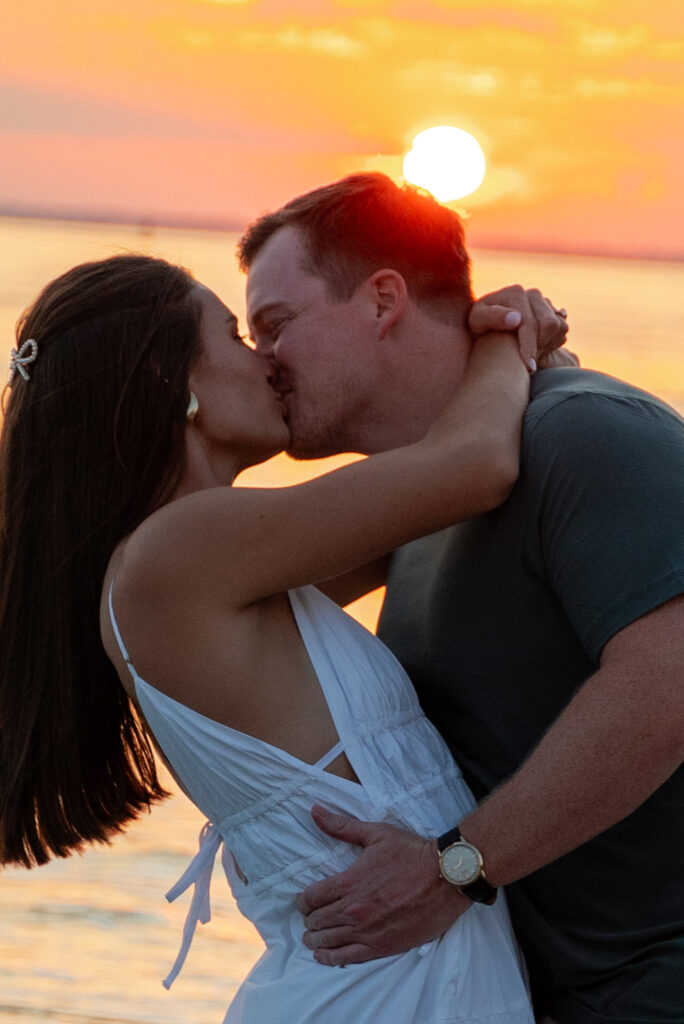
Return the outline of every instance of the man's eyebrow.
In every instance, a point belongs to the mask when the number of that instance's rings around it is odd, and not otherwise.
[[[275,300],[264,304],[248,315],[248,322],[252,328],[256,324],[261,324],[267,315],[275,310],[283,309],[287,309],[287,303],[283,300]]]

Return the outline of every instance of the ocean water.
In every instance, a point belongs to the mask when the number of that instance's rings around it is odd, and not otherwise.
[[[0,874],[0,1024],[39,1022],[153,1022],[159,1024],[219,1024],[236,988],[262,950],[258,936],[236,910],[218,867],[212,884],[212,923],[199,927],[186,966],[169,993],[160,986],[177,952],[189,896],[169,906],[162,895],[179,877],[195,850],[202,819],[183,795],[177,793],[112,844],[29,872],[9,868]],[[474,252],[475,286],[479,293],[513,281],[538,288],[568,310],[571,327],[570,344],[585,365],[624,378],[660,395],[684,414],[683,269],[681,264],[518,253]],[[0,382],[8,364],[16,317],[49,279],[75,263],[121,251],[141,251],[160,255],[189,267],[243,318],[243,279],[234,261],[235,234],[7,219],[0,219]],[[343,460],[301,466],[281,457],[244,475],[251,484],[269,486],[301,480]],[[377,613],[379,594],[356,604],[354,613],[372,627]]]

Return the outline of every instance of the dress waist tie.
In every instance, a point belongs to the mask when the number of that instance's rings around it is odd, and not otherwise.
[[[211,917],[210,900],[210,883],[216,855],[222,843],[221,834],[211,822],[207,820],[200,833],[198,851],[179,880],[166,894],[166,898],[170,903],[194,884],[194,891],[184,926],[181,946],[177,957],[171,970],[162,983],[166,989],[170,987],[184,965],[198,922],[205,924],[209,922]]]

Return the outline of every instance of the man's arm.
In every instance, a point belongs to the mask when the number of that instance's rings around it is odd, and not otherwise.
[[[515,881],[585,842],[634,811],[680,764],[684,751],[684,595],[668,602],[621,630],[604,646],[599,669],[582,687],[519,771],[461,823],[462,833],[483,852],[488,879],[496,886]],[[436,842],[388,825],[361,822],[315,809],[313,818],[327,834],[365,847],[354,865],[342,874],[309,887],[297,901],[308,929],[304,940],[321,964],[340,965],[398,953],[439,935],[472,904],[438,876]]]
[[[670,601],[621,630],[605,645],[599,670],[581,688],[519,772],[463,822],[463,833],[487,851],[487,875],[495,886],[515,881],[599,834],[635,810],[675,771],[684,757],[684,595]]]

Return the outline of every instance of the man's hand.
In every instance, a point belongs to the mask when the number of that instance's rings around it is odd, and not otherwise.
[[[554,365],[568,365],[548,362],[544,357],[561,347],[565,342],[569,328],[564,310],[560,311],[536,289],[525,290],[519,285],[513,285],[484,296],[475,302],[470,311],[468,325],[471,334],[476,338],[491,331],[517,330],[522,358],[526,366],[531,366],[531,359],[541,366]]]
[[[344,872],[312,885],[298,897],[297,905],[304,918],[307,929],[303,939],[319,963],[330,966],[342,966],[400,953],[437,938],[471,905],[471,901],[439,876],[437,844],[399,827],[381,823],[370,823],[331,813],[317,806],[312,809],[313,821],[328,835],[364,848],[356,862]]]

